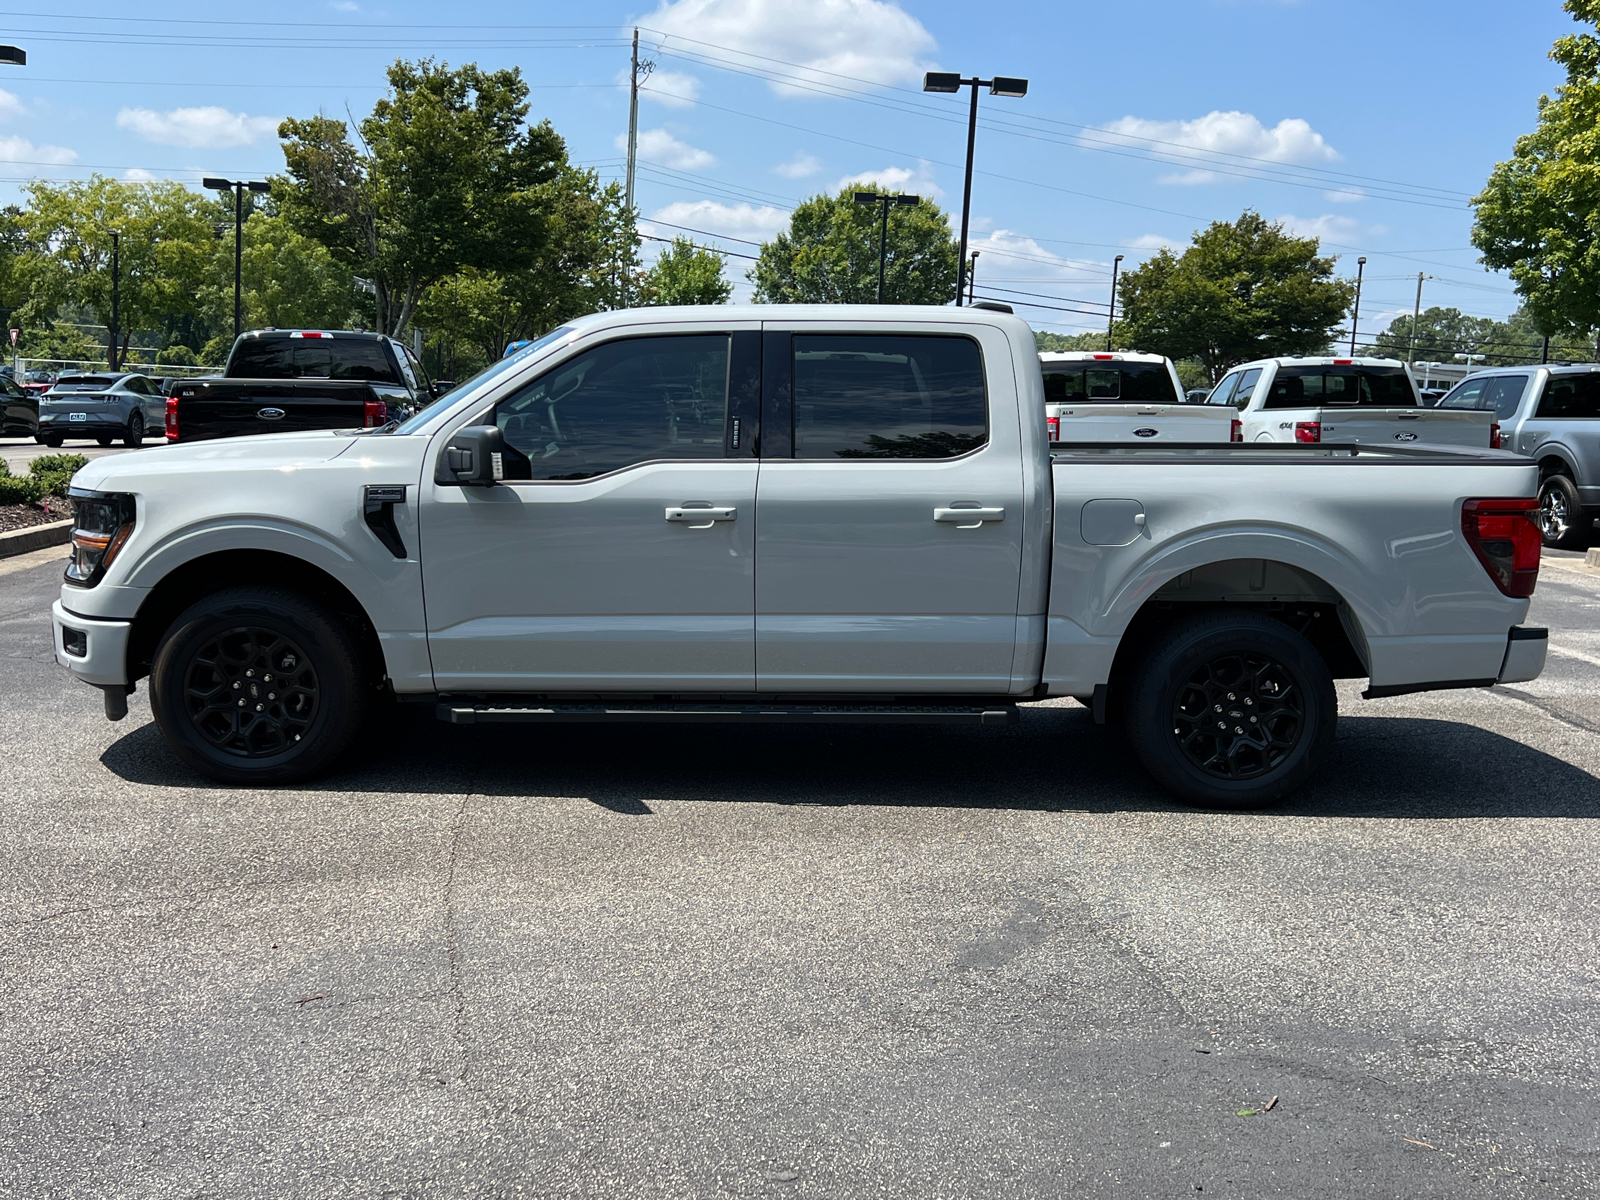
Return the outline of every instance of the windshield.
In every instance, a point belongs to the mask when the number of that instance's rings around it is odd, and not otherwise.
[[[1165,363],[1101,361],[1087,364],[1048,363],[1043,366],[1046,403],[1106,403],[1169,404],[1183,402],[1175,389]]]
[[[545,348],[574,331],[572,326],[561,326],[517,351],[493,363],[437,400],[420,410],[408,420],[394,428],[393,433],[408,434],[419,431],[435,416],[464,397],[468,391],[480,388],[507,372]]]
[[[1348,365],[1280,366],[1264,407],[1271,409],[1310,408],[1328,406],[1348,406],[1394,408],[1414,408],[1418,406],[1416,394],[1404,368]]]

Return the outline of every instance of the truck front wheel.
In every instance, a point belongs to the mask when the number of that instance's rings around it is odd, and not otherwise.
[[[1182,620],[1161,633],[1133,673],[1123,715],[1128,735],[1144,766],[1161,785],[1186,801],[1218,808],[1249,808],[1273,803],[1289,795],[1311,775],[1332,744],[1337,720],[1337,700],[1330,671],[1311,644],[1287,625],[1264,616],[1216,610]]]
[[[156,721],[169,747],[191,768],[220,782],[250,786],[283,784],[310,777],[328,768],[346,751],[362,724],[369,695],[362,685],[362,654],[338,617],[319,604],[293,591],[264,586],[232,588],[203,598],[179,616],[158,645],[151,676],[151,700]]]

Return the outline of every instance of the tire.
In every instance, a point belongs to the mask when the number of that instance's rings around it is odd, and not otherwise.
[[[65,439],[63,435],[46,435],[37,439],[48,448],[57,449],[63,446]]]
[[[340,618],[319,604],[293,591],[266,586],[230,588],[202,599],[179,616],[158,644],[151,676],[151,702],[156,721],[169,747],[192,769],[224,783],[259,787],[311,778],[333,765],[347,750],[365,719],[370,689],[364,686],[363,655]],[[289,688],[280,687],[286,670]]]
[[[1244,809],[1268,805],[1287,797],[1315,771],[1334,741],[1337,719],[1337,698],[1328,666],[1307,640],[1284,623],[1254,614],[1212,610],[1180,621],[1162,632],[1133,671],[1124,710],[1125,728],[1137,756],[1159,784],[1186,802],[1217,808]]]
[[[124,446],[134,448],[141,446],[145,436],[145,425],[142,413],[135,411],[130,417],[123,439]]]
[[[114,439],[112,435],[96,435],[95,439],[96,443],[102,447],[109,447],[112,443]]]
[[[1584,511],[1576,486],[1571,479],[1563,475],[1551,475],[1541,482],[1539,493],[1539,510],[1538,517],[1543,543],[1546,547],[1570,550],[1586,550],[1589,545],[1593,519]]]

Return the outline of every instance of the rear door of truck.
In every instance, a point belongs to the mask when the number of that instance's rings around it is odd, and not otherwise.
[[[763,406],[755,556],[757,685],[762,692],[1005,694],[1011,690],[1024,545],[1025,491],[1013,346],[1000,328],[964,323],[918,325],[918,330],[797,320],[767,324],[763,337]]]

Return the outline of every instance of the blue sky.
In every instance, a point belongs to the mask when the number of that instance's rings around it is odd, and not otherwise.
[[[800,199],[862,177],[933,197],[959,213],[965,101],[920,93],[925,69],[1029,77],[1026,100],[983,98],[973,205],[979,291],[1013,300],[1036,327],[1071,331],[1103,325],[1112,256],[1131,266],[1162,244],[1184,244],[1195,229],[1249,207],[1321,237],[1346,275],[1367,255],[1362,333],[1411,308],[1419,270],[1428,274],[1423,301],[1499,318],[1516,307],[1509,282],[1476,264],[1467,200],[1535,118],[1537,96],[1561,78],[1546,56],[1552,39],[1576,27],[1555,0],[1131,0],[1094,4],[855,0],[660,0],[656,3],[419,3],[390,0],[286,0],[269,9],[192,3],[42,6],[5,12],[0,39],[25,47],[30,65],[0,72],[0,187],[90,174],[197,181],[203,172],[260,177],[283,168],[273,129],[285,115],[364,115],[381,92],[383,68],[397,55],[522,68],[532,87],[533,115],[552,119],[576,160],[618,177],[627,118],[627,32],[637,23],[655,68],[641,105],[639,204],[660,237],[688,228],[734,254],[751,255]],[[730,274],[742,284],[748,260],[730,257]]]

